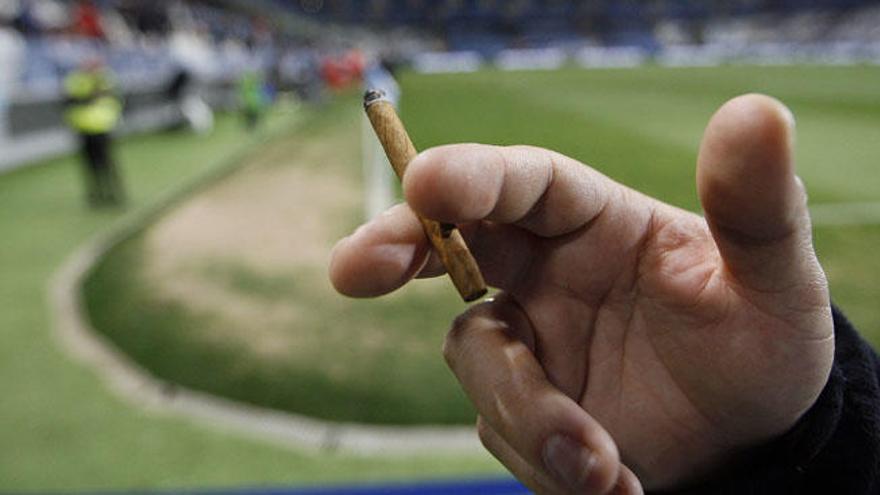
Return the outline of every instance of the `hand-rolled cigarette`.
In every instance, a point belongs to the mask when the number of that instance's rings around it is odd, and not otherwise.
[[[478,266],[455,225],[437,222],[417,215],[427,236],[446,269],[456,288],[465,302],[475,301],[487,293],[487,288]],[[368,90],[364,97],[364,107],[373,128],[384,149],[387,156],[398,177],[402,179],[407,166],[417,153],[415,148],[393,106],[386,98],[382,91]]]

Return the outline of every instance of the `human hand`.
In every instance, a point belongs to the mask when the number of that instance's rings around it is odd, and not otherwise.
[[[786,107],[763,95],[746,95],[724,104],[708,125],[699,153],[697,183],[706,219],[642,195],[563,155],[532,147],[499,147],[471,144],[443,146],[422,152],[409,166],[403,185],[408,205],[394,207],[337,244],[330,267],[331,280],[341,293],[368,298],[395,290],[415,276],[435,276],[443,273],[411,208],[429,218],[459,224],[489,284],[502,290],[494,299],[472,307],[456,320],[443,348],[446,359],[479,413],[478,430],[483,444],[525,484],[539,493],[628,493],[678,487],[710,475],[752,448],[787,431],[817,398],[827,380],[833,357],[833,330],[826,279],[813,251],[805,191],[795,175],[792,157],[793,121]]]

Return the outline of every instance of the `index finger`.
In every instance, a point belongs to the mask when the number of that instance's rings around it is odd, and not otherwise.
[[[528,316],[511,296],[503,293],[497,298],[472,307],[456,320],[445,341],[444,357],[479,414],[507,445],[542,478],[555,480],[565,493],[608,493],[620,476],[620,461],[616,445],[606,430],[575,401],[553,385],[534,353],[534,329]]]
[[[421,153],[408,165],[403,184],[407,202],[425,217],[449,223],[462,223],[485,219],[501,223],[515,224],[543,237],[551,237],[570,233],[590,223],[605,210],[613,189],[623,187],[603,175],[573,159],[549,150],[528,146],[514,146],[506,147],[476,144],[456,144],[432,148]]]

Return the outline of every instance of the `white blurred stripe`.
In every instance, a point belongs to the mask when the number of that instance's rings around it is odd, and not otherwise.
[[[815,227],[852,226],[865,225],[880,225],[880,202],[848,202],[846,203],[833,203],[819,204],[811,206],[810,211],[814,228]]]

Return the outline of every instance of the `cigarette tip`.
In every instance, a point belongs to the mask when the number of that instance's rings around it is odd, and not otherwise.
[[[369,89],[365,92],[364,97],[363,104],[365,108],[378,101],[383,100],[387,97],[384,91],[377,89]]]

